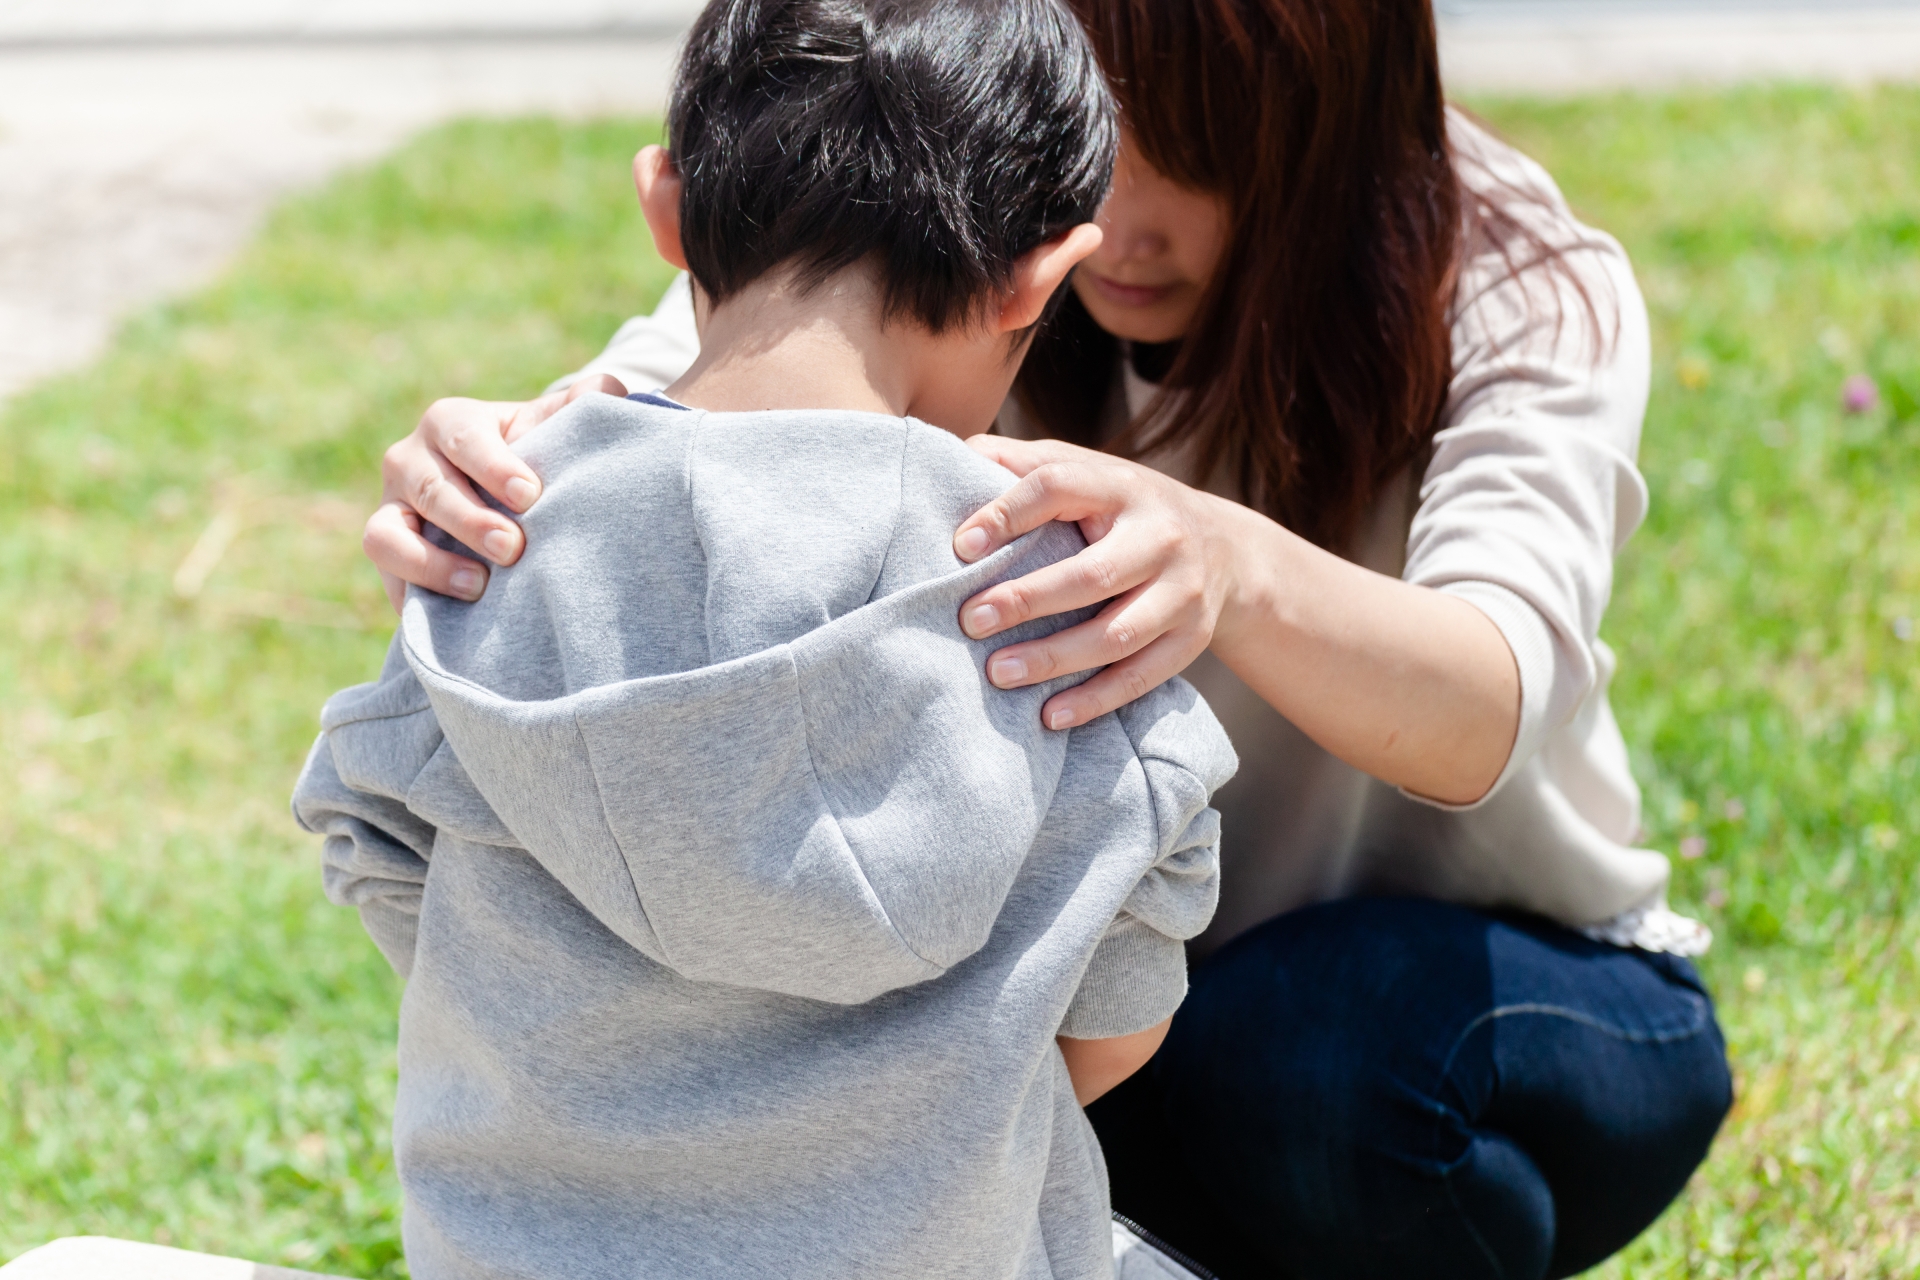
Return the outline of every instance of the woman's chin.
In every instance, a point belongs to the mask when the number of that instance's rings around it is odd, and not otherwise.
[[[1136,293],[1144,295],[1146,290],[1127,290],[1124,297],[1110,296],[1122,291],[1101,288],[1099,281],[1086,281],[1076,276],[1073,286],[1087,312],[1099,327],[1116,338],[1139,343],[1163,343],[1177,340],[1184,335],[1192,319],[1194,300],[1188,290],[1155,290],[1153,297],[1133,297]]]
[[[1185,315],[1155,314],[1160,309],[1089,305],[1086,310],[1099,327],[1116,338],[1139,343],[1163,343],[1175,341],[1184,334],[1189,317]]]

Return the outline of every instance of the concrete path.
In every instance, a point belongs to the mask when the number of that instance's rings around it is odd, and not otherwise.
[[[278,198],[345,165],[373,158],[416,129],[453,115],[544,111],[567,115],[655,110],[664,98],[674,42],[700,0],[0,0],[0,396],[98,355],[120,317],[156,298],[199,285],[219,270]],[[1831,79],[1920,78],[1920,0],[1440,0],[1445,68],[1455,90],[1569,91],[1766,75]]]
[[[1563,94],[1620,88],[1655,88],[1757,79],[1797,79],[1849,83],[1920,79],[1920,0],[1578,0],[1439,0],[1443,71],[1453,90]]]
[[[672,37],[685,28],[703,6],[703,0],[0,0],[0,44],[49,46],[112,43],[146,46],[158,40],[194,43],[302,39],[361,41],[385,38],[423,38],[438,42],[465,37],[543,34],[579,37],[614,34]]]
[[[119,318],[148,301],[199,285],[216,273],[280,197],[345,165],[371,159],[424,125],[457,115],[549,112],[571,116],[655,110],[664,99],[674,37],[638,32],[619,35],[313,42],[187,41],[156,49],[132,43],[0,45],[0,398],[51,372],[83,364],[99,353]]]

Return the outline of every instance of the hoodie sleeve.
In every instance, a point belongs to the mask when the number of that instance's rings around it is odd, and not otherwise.
[[[330,901],[359,909],[364,927],[397,973],[406,978],[411,972],[420,903],[437,828],[407,808],[406,793],[441,741],[423,692],[404,663],[391,653],[381,681],[346,689],[329,701],[322,714],[323,729],[297,782],[292,801],[293,816],[305,830],[324,836],[322,883]]]
[[[1174,679],[1116,713],[1146,777],[1156,843],[1156,858],[1123,904],[1095,952],[1059,1031],[1075,1039],[1110,1038],[1149,1029],[1173,1014],[1186,994],[1185,942],[1203,931],[1214,913],[1219,894],[1219,816],[1209,805],[1210,796],[1231,778],[1239,764],[1225,733],[1203,699],[1184,680]]]

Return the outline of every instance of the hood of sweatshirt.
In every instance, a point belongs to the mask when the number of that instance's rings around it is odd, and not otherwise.
[[[650,958],[690,978],[847,1004],[938,976],[983,946],[1051,803],[1071,733],[1043,729],[1038,709],[1064,682],[1001,692],[984,679],[985,657],[1004,644],[1072,624],[1085,614],[1047,620],[980,644],[960,632],[958,606],[978,590],[1072,555],[1084,545],[1073,525],[1049,525],[971,567],[952,556],[951,530],[1012,478],[949,435],[917,422],[849,412],[714,414],[593,397],[574,405],[518,445],[547,487],[525,520],[529,550],[472,606],[420,591],[409,594],[395,647],[414,677],[345,691],[322,716],[347,783],[376,782],[445,834],[524,850],[606,926]],[[355,727],[380,725],[364,737],[369,758],[356,758]],[[394,735],[398,717],[414,717],[418,731]]]

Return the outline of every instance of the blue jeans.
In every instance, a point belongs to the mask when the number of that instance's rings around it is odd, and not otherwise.
[[[1731,1077],[1707,990],[1686,960],[1607,946],[1539,920],[1410,899],[1354,899],[1287,913],[1244,935],[1194,969],[1190,992],[1163,1047],[1144,1070],[1088,1110],[1107,1155],[1116,1209],[1228,1280],[1348,1278],[1540,1280],[1584,1271],[1627,1244],[1671,1202],[1702,1159],[1731,1102]]]

